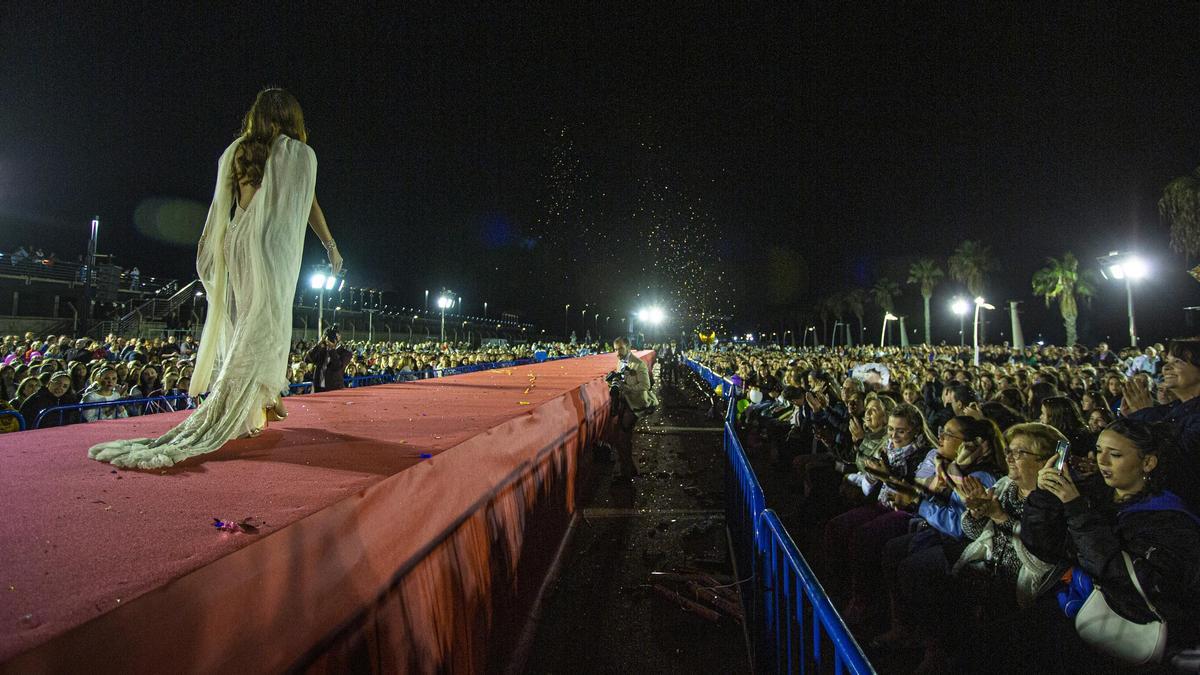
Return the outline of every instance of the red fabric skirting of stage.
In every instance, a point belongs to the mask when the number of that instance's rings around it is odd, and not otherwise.
[[[469,671],[497,667],[487,637],[512,626],[494,626],[510,608],[495,600],[535,592],[520,568],[532,542],[552,549],[573,506],[581,453],[608,426],[610,397],[601,376],[615,366],[612,354],[408,383],[288,398],[290,417],[256,438],[232,441],[219,451],[160,472],[119,471],[86,457],[87,447],[104,440],[158,435],[185,417],[175,413],[0,436],[0,670],[13,672],[70,671],[181,672],[310,670]],[[261,527],[258,535],[214,529],[213,518],[250,519]],[[551,542],[534,530],[548,521],[558,523]]]

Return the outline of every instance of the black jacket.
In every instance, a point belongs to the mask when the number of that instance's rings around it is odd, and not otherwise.
[[[60,413],[50,413],[44,419],[40,427],[35,426],[38,414],[44,409],[57,406],[80,404],[80,397],[68,391],[65,395],[57,399],[44,386],[43,388],[27,397],[20,405],[19,412],[24,417],[26,424],[26,429],[45,428],[76,423],[80,421],[79,411],[73,410]]]
[[[313,347],[305,357],[305,361],[315,365],[316,369],[313,375],[314,391],[319,392],[340,389],[344,387],[345,369],[353,357],[353,353],[343,347],[339,346],[333,349],[328,349],[322,342]]]
[[[1021,523],[1021,539],[1033,554],[1044,560],[1076,565],[1090,575],[1113,609],[1126,618],[1144,623],[1155,619],[1131,581],[1121,551],[1129,552],[1143,590],[1170,626],[1171,641],[1195,639],[1200,608],[1200,524],[1188,512],[1177,510],[1138,510],[1152,507],[1172,493],[1119,505],[1112,503],[1112,490],[1102,485],[1090,494],[1063,505],[1052,493],[1039,489],[1029,494]]]

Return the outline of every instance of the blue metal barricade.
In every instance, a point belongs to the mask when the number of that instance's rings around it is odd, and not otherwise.
[[[173,401],[189,401],[189,397],[186,393],[151,397],[102,402],[86,403],[48,407],[39,412],[31,428],[40,429],[45,418],[52,413],[58,413],[58,426],[64,425],[66,413],[74,412],[81,412],[85,410],[115,407],[143,406],[142,414],[150,414],[175,411]]]
[[[16,418],[19,426],[18,431],[22,431],[26,429],[26,422],[23,415],[15,410],[0,410],[0,416],[11,416]]]
[[[759,670],[794,673],[848,673],[863,675],[875,672],[792,539],[773,510],[765,509],[758,517],[758,559],[755,568],[757,609],[756,622],[760,629],[756,657]]]
[[[0,411],[0,415],[9,415],[17,418],[20,430],[41,428],[42,423],[50,413],[58,413],[58,422],[61,426],[69,413],[101,408],[143,406],[137,414],[151,414],[159,412],[169,412],[175,410],[174,401],[188,401],[188,407],[195,407],[205,395],[192,398],[184,394],[178,394],[135,399],[124,399],[117,401],[79,404],[50,407],[40,412],[30,428],[25,419],[16,411]],[[438,370],[420,371],[402,371],[391,374],[374,374],[344,378],[346,387],[360,387],[444,376],[531,364],[537,362],[531,358],[505,361],[471,364]],[[289,392],[298,395],[312,393],[314,389],[313,381],[288,384]],[[559,356],[547,360],[556,360],[573,356]]]
[[[686,364],[711,386],[724,385],[722,394],[728,403],[724,425],[726,524],[730,534],[738,574],[754,581],[740,587],[747,625],[751,632],[754,664],[759,672],[826,673],[863,675],[875,672],[775,512],[767,508],[765,495],[737,435],[735,423],[739,388],[701,364],[689,359]]]
[[[394,376],[389,374],[375,374],[362,376],[346,377],[344,385],[351,388],[391,383],[395,381]]]

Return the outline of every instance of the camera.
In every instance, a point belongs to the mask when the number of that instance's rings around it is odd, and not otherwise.
[[[624,382],[625,374],[623,370],[617,370],[609,373],[604,378],[609,387],[610,398],[612,403],[611,408],[613,416],[618,414],[622,402],[621,389]]]
[[[610,388],[610,393],[615,396],[619,394],[621,388],[624,382],[625,374],[623,370],[616,370],[609,373],[605,376],[605,380]]]

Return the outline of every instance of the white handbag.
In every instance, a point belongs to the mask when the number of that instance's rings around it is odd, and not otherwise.
[[[1075,626],[1080,637],[1095,649],[1131,665],[1142,665],[1161,662],[1167,641],[1167,625],[1144,592],[1134,570],[1132,560],[1128,553],[1122,551],[1126,567],[1134,586],[1158,621],[1141,624],[1123,618],[1110,607],[1099,587],[1094,588],[1075,617]]]

